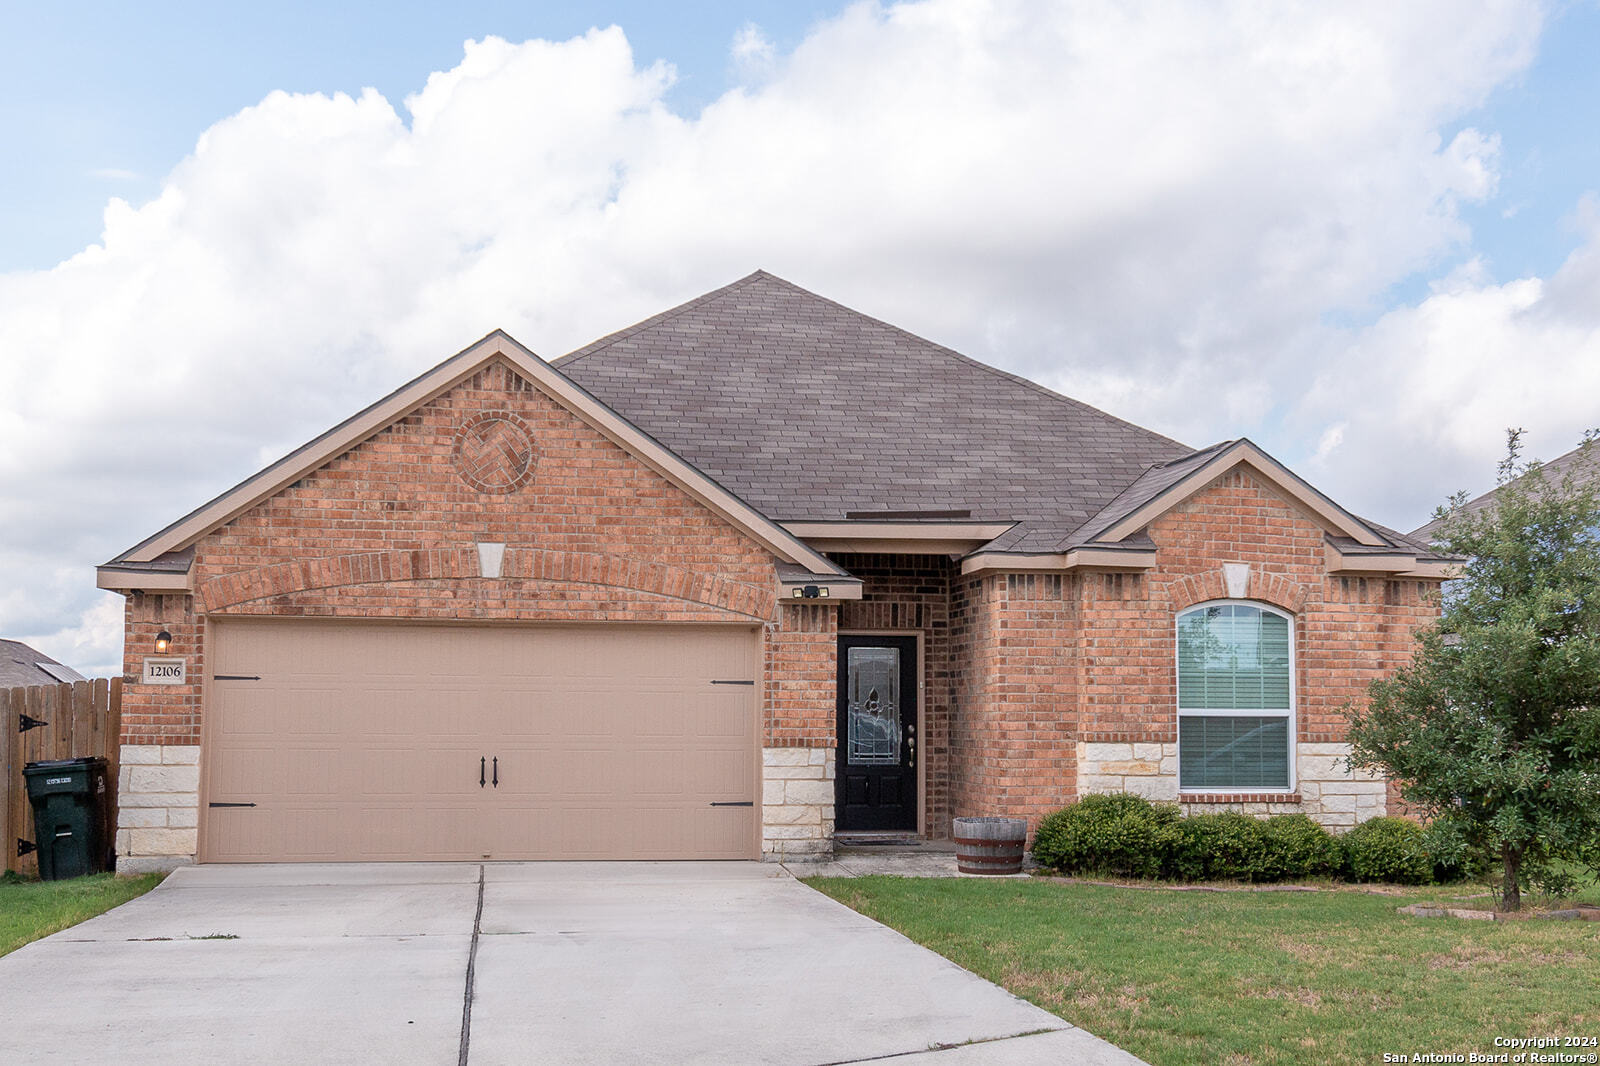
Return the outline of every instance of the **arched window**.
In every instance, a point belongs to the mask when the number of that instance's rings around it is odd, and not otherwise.
[[[1285,791],[1293,788],[1292,750],[1294,697],[1292,619],[1280,611],[1252,603],[1222,602],[1203,604],[1180,613],[1177,618],[1179,790],[1212,792]]]

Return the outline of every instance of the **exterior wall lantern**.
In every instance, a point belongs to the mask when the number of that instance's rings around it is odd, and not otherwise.
[[[162,629],[157,635],[155,641],[155,650],[157,654],[166,654],[170,648],[172,637],[169,631]]]

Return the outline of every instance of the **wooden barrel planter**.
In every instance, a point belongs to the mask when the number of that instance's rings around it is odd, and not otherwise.
[[[964,873],[1004,875],[1021,873],[1026,839],[1026,823],[1023,819],[999,817],[974,817],[953,819],[953,834],[959,871]]]

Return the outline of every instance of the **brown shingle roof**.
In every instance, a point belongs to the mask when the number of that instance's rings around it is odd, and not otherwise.
[[[1542,465],[1541,469],[1545,478],[1557,484],[1570,474],[1578,484],[1595,484],[1600,487],[1600,447],[1592,448],[1585,459],[1585,449],[1581,446]],[[1442,519],[1437,518],[1412,531],[1409,537],[1423,544],[1431,544],[1442,523]],[[1498,496],[1498,487],[1467,502],[1462,508],[1463,513],[1475,512],[1490,506]]]
[[[970,509],[972,520],[1015,520],[1022,523],[995,546],[1021,550],[1035,538],[1054,543],[1083,524],[1152,466],[1191,454],[1182,444],[759,272],[582,348],[555,362],[560,371],[747,502],[776,520],[838,521],[853,511]]]
[[[0,639],[0,688],[22,687],[57,684],[62,682],[86,680],[82,674],[47,655],[19,641]],[[14,719],[8,725],[15,729],[16,723]]]

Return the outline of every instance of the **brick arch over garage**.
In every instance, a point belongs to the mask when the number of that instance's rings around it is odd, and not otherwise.
[[[1267,603],[1295,615],[1302,613],[1311,597],[1312,587],[1279,574],[1263,573],[1257,566],[1252,566],[1246,595],[1242,597],[1229,597],[1222,569],[1216,569],[1186,576],[1167,585],[1168,605],[1174,614],[1203,602],[1239,598]]]
[[[507,548],[499,581],[530,581],[603,587],[681,601],[762,621],[773,621],[777,612],[777,589],[734,581],[676,566],[619,555],[522,548]],[[476,546],[462,549],[379,551],[276,564],[216,577],[202,584],[195,594],[204,613],[221,612],[254,601],[321,590],[426,581],[482,580]]]

